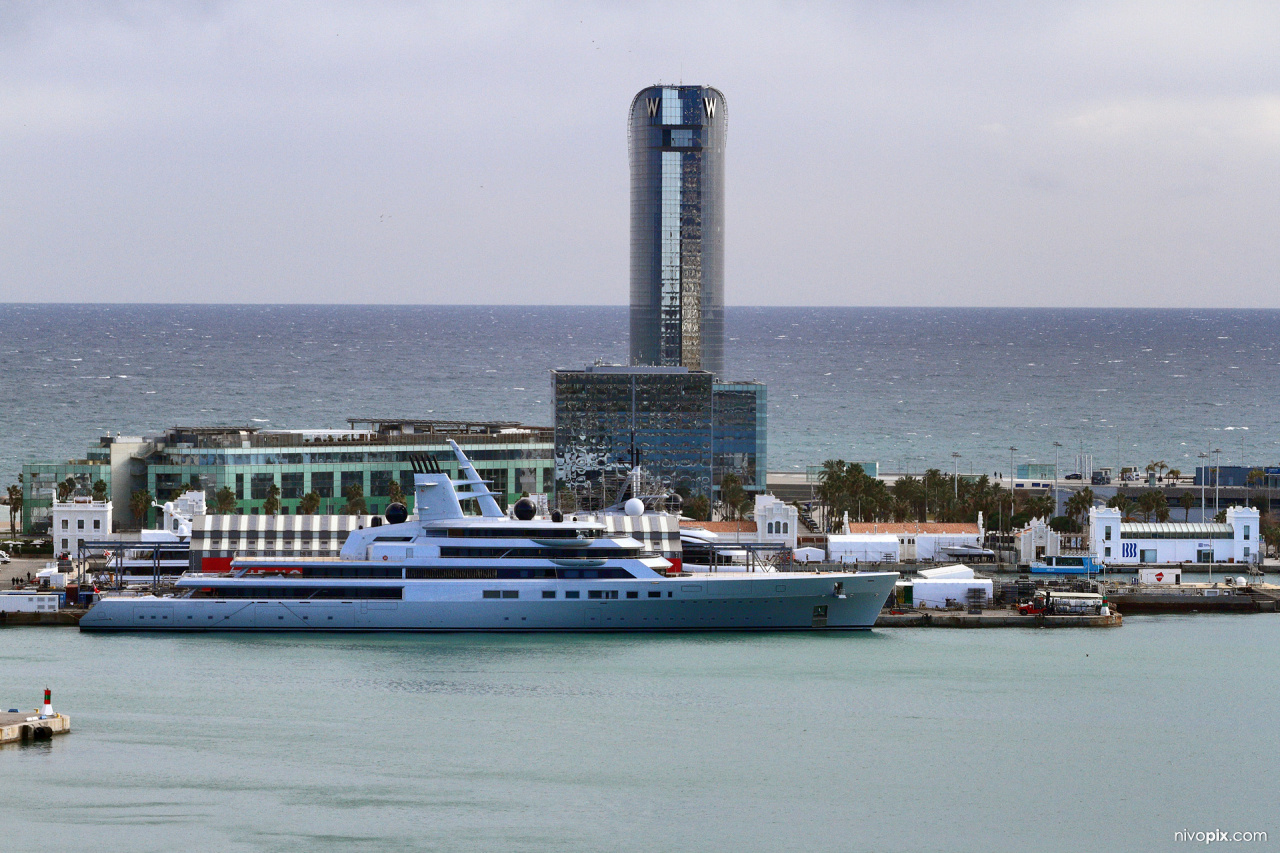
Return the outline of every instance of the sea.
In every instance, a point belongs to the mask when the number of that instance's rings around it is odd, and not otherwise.
[[[1166,850],[1200,846],[1176,834],[1260,832],[1279,840],[1271,742],[1280,688],[1280,617],[1264,615],[1128,616],[1122,628],[1054,630],[883,629],[857,634],[491,635],[83,635],[68,627],[0,629],[0,708],[35,708],[46,685],[74,731],[45,744],[0,747],[0,850],[119,851],[879,851]],[[1280,312],[730,308],[728,375],[769,384],[769,468],[799,472],[828,458],[881,462],[886,469],[950,468],[958,451],[962,471],[1007,470],[1011,451],[1019,463],[1092,453],[1095,466],[1163,461],[1189,471],[1200,452],[1221,448],[1221,463],[1276,464]],[[148,434],[176,424],[244,424],[271,428],[343,426],[347,417],[494,419],[550,424],[550,368],[626,360],[626,309],[614,307],[83,306],[3,305],[0,320],[0,475],[12,483],[23,461],[79,457],[101,434]]]
[[[919,472],[930,467],[967,473],[1008,472],[1011,461],[1069,468],[1139,466],[1160,460],[1188,474],[1213,449],[1220,464],[1280,465],[1280,401],[1275,380],[1280,364],[1280,311],[846,308],[728,308],[725,379],[756,379],[768,385],[768,468],[799,473],[828,459],[881,463],[881,470]],[[559,307],[184,305],[7,305],[0,307],[0,478],[13,482],[23,461],[78,458],[101,436],[153,434],[175,425],[246,425],[266,428],[343,427],[347,417],[513,420],[535,425],[553,424],[550,370],[628,361],[626,307]]]

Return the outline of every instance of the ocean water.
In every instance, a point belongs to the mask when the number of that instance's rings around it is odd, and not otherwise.
[[[48,683],[57,709],[73,716],[73,732],[46,744],[0,747],[0,846],[7,850],[111,851],[652,851],[988,851],[1171,850],[1181,829],[1280,832],[1274,801],[1273,714],[1280,700],[1280,620],[1273,616],[1130,617],[1118,630],[880,630],[860,635],[468,636],[84,635],[66,628],[8,628],[0,645],[0,705],[33,708]]]
[[[1163,461],[1190,473],[1199,452],[1221,447],[1221,464],[1280,464],[1280,399],[1273,380],[1280,365],[1280,311],[729,308],[727,318],[729,378],[759,379],[769,384],[769,463],[771,470],[799,470],[832,457],[881,462],[886,470],[950,469],[957,451],[962,472],[1007,471],[1013,445],[1015,462],[1053,463],[1053,441],[1062,443],[1060,470],[1066,472],[1078,452],[1092,453],[1095,466]],[[613,307],[9,305],[0,305],[0,475],[13,481],[23,461],[79,457],[99,435],[153,433],[176,424],[246,424],[266,427],[343,426],[346,417],[428,417],[552,423],[549,369],[627,359],[626,308]]]

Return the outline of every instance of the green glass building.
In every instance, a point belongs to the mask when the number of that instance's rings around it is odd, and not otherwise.
[[[24,464],[23,530],[28,533],[45,532],[57,483],[72,475],[81,488],[90,489],[97,479],[106,481],[113,504],[113,525],[118,531],[138,526],[128,506],[133,493],[146,488],[160,504],[194,487],[205,492],[211,513],[216,505],[215,495],[225,487],[235,496],[234,514],[263,515],[273,486],[279,487],[280,514],[298,514],[303,496],[314,491],[320,498],[319,514],[343,513],[351,486],[358,486],[370,514],[383,514],[391,500],[393,482],[399,485],[409,509],[413,510],[413,459],[430,457],[456,477],[456,460],[446,440],[457,442],[502,502],[512,502],[524,493],[550,493],[554,487],[554,432],[551,428],[526,426],[513,422],[477,422],[352,418],[347,429],[265,430],[254,427],[173,427],[158,437],[103,437],[84,460]],[[149,511],[146,526],[153,525],[155,510]]]

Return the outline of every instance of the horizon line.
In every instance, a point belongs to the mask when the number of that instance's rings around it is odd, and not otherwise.
[[[26,301],[0,301],[0,307],[206,307],[215,306],[238,307],[341,307],[349,308],[440,307],[475,308],[629,308],[629,303],[480,303],[424,302],[419,303],[371,302],[171,302],[164,301],[144,302]],[[1252,307],[1183,305],[1163,306],[1124,305],[1106,306],[1050,305],[866,305],[810,304],[781,305],[780,304],[726,304],[725,309],[753,308],[865,310],[979,310],[1016,311],[1039,310],[1076,311],[1199,311],[1222,312],[1245,311],[1280,311],[1280,306],[1256,306]]]

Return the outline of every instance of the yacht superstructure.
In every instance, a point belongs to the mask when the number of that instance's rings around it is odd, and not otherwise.
[[[81,630],[261,631],[626,631],[870,629],[897,577],[896,573],[719,572],[694,576],[671,573],[672,563],[624,533],[613,533],[599,520],[536,519],[529,511],[508,519],[481,478],[455,443],[449,442],[458,460],[460,480],[453,480],[429,457],[415,476],[417,518],[389,512],[388,523],[353,531],[336,558],[238,557],[227,574],[187,573],[178,579],[174,596],[106,596],[80,620]],[[464,514],[463,502],[474,502],[478,515]],[[638,499],[626,511],[644,512]]]

